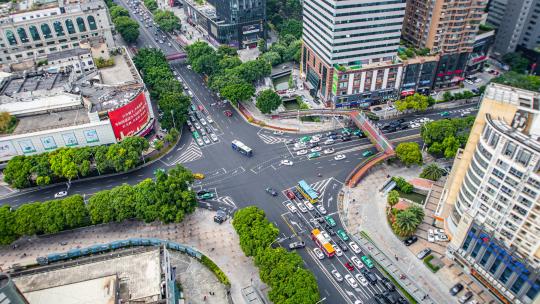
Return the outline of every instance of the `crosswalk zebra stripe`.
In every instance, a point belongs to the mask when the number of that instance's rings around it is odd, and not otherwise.
[[[236,204],[235,204],[233,199],[229,196],[221,196],[216,199],[219,202],[234,208],[236,208]]]
[[[203,152],[195,142],[191,142],[191,143],[185,150],[174,162],[174,164],[191,162],[202,158],[203,156]]]
[[[286,142],[288,140],[285,138],[277,137],[259,133],[257,134],[265,144],[277,144]]]
[[[329,178],[328,178],[310,185],[312,188],[313,189],[322,194],[325,190],[327,186],[330,182],[333,179]]]

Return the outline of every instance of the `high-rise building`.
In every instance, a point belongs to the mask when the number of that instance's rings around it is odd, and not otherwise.
[[[443,192],[443,200],[445,204],[446,227],[452,238],[448,248],[448,253],[460,265],[504,303],[532,303],[538,296],[540,287],[540,93],[491,83],[485,91],[478,114],[470,133],[466,147],[459,151]]]
[[[184,10],[188,18],[188,22],[198,25],[205,29],[210,37],[214,39],[220,44],[228,44],[239,48],[256,47],[258,40],[266,37],[266,0],[210,0],[202,4],[197,1],[191,0],[185,0]]]
[[[471,53],[474,47],[475,39],[487,1],[483,0],[462,0],[458,1],[438,0],[408,0],[402,34],[404,38],[416,48],[428,48],[431,52],[440,56],[434,87],[443,88],[456,86],[464,80],[463,76]]]
[[[501,56],[507,53],[514,52],[519,47],[532,50],[540,46],[540,0],[493,0],[489,8],[487,23],[497,28],[497,32],[493,48],[493,54]]]
[[[47,54],[69,49],[79,48],[79,41],[89,38],[102,37],[109,48],[115,45],[112,33],[112,25],[107,8],[104,2],[100,0],[95,1],[85,0],[76,1],[72,0],[42,1],[38,0],[28,0],[30,1],[9,2],[0,5],[0,56],[0,65],[45,58]]]
[[[396,92],[399,87],[402,69],[401,64],[396,58],[397,50],[399,46],[401,29],[405,11],[405,0],[357,0],[347,1],[329,0],[325,1],[313,0],[303,0],[303,19],[304,23],[302,57],[301,64],[302,74],[313,96],[317,96],[329,104],[333,103],[337,107],[369,102],[374,99],[383,99],[396,97]]]
[[[0,273],[0,304],[27,304],[29,303],[24,296],[17,287],[9,275],[4,273]]]

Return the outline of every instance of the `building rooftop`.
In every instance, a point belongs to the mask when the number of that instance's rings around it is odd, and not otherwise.
[[[0,24],[21,22],[33,19],[48,18],[52,16],[67,13],[78,12],[93,8],[104,7],[104,2],[100,0],[97,1],[93,0],[19,0],[17,1],[11,1],[1,6],[0,7]]]
[[[77,109],[34,115],[30,116],[20,117],[15,130],[10,134],[0,135],[0,137],[5,136],[11,136],[21,134],[31,133],[50,129],[63,128],[72,126],[85,124],[90,122],[88,111],[83,107],[81,106]]]
[[[104,277],[88,280],[41,290],[32,291],[23,294],[31,304],[70,304],[74,303],[97,304],[104,304],[117,303],[115,292],[116,294],[117,279],[116,275],[112,275]]]
[[[47,54],[47,59],[49,62],[72,57],[79,56],[91,53],[90,49],[76,48],[72,49],[69,49],[49,54]]]
[[[53,266],[47,266],[36,268],[31,273],[18,276],[12,278],[21,292],[26,295],[44,300],[36,303],[42,304],[57,303],[87,303],[94,304],[126,302],[137,300],[137,303],[153,303],[158,300],[161,293],[161,259],[160,248],[153,248],[148,251],[133,253],[129,250],[115,252],[114,255],[105,254],[82,260],[78,264],[65,265],[61,268]],[[108,295],[113,296],[117,293],[110,293],[113,277],[117,282],[119,300],[112,302],[102,302]],[[57,302],[52,301],[59,293],[70,297],[62,299]],[[86,295],[92,298],[83,297]]]

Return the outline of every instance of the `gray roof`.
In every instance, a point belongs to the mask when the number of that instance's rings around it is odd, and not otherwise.
[[[89,49],[76,48],[74,49],[70,49],[57,52],[53,53],[47,55],[47,60],[49,61],[53,61],[61,59],[67,58],[84,55],[90,53]]]

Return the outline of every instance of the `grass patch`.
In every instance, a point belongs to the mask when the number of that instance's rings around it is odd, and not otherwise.
[[[431,260],[433,260],[434,256],[432,255],[430,255],[424,259],[423,262],[426,266],[429,269],[434,273],[436,273],[440,268],[439,266],[431,264]]]
[[[397,190],[399,194],[400,197],[403,198],[407,199],[419,204],[424,205],[424,204],[426,200],[427,196],[413,192],[411,193],[405,193],[399,190]]]
[[[227,277],[219,267],[210,259],[204,255],[202,255],[201,258],[201,263],[213,272],[221,283],[228,287],[230,287],[230,282]]]

